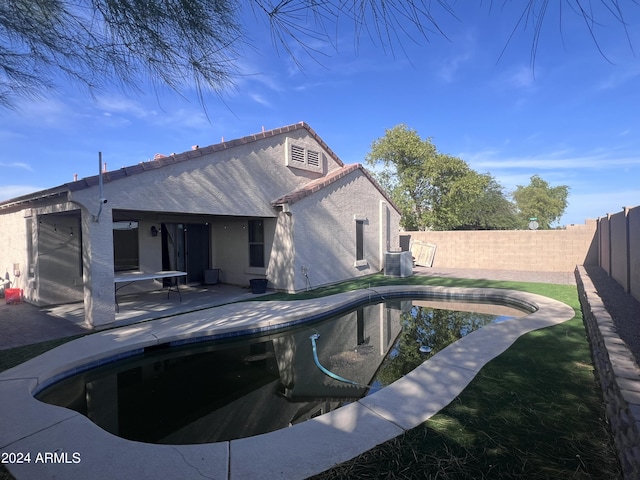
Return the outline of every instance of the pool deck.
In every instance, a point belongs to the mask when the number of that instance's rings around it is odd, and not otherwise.
[[[304,479],[349,459],[422,423],[448,404],[464,389],[486,363],[503,352],[520,336],[530,331],[564,322],[574,316],[573,309],[555,300],[532,294],[499,289],[409,286],[377,287],[373,290],[365,289],[307,301],[232,303],[107,330],[74,340],[0,374],[0,453],[30,454],[30,463],[6,465],[18,480],[29,479],[181,478],[252,479],[263,478]],[[272,329],[284,324],[349,306],[370,297],[419,292],[441,295],[505,298],[537,306],[538,310],[524,317],[486,326],[442,350],[413,371],[384,389],[337,410],[289,428],[249,438],[203,445],[154,445],[126,440],[108,433],[77,412],[34,400],[33,393],[83,365],[103,363],[133,350],[169,342],[182,342],[241,331]],[[551,281],[545,278],[523,271],[521,281]],[[429,274],[436,276],[466,277],[464,270],[445,275],[429,270]],[[518,279],[513,277],[495,278],[498,274],[483,276],[476,271],[471,278]],[[552,283],[572,283],[569,275]]]

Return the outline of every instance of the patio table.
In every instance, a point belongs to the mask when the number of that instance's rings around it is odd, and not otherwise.
[[[187,272],[179,271],[168,271],[148,272],[140,272],[140,271],[120,273],[114,276],[114,277],[116,312],[119,312],[119,307],[117,295],[118,291],[119,290],[135,282],[149,280],[161,280],[166,278],[170,279],[168,287],[167,297],[168,299],[175,285],[175,290],[178,294],[181,302],[181,294],[179,290],[179,285],[178,278],[187,275]]]

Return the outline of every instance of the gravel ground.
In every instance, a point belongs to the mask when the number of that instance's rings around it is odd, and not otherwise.
[[[414,275],[440,277],[461,278],[512,281],[576,285],[575,277],[573,272],[543,272],[527,271],[505,270],[472,269],[429,267],[424,267],[418,266],[414,268]]]
[[[640,365],[640,303],[632,296],[624,291],[623,287],[610,277],[607,274],[602,268],[593,266],[584,266],[587,272],[612,319],[620,337],[627,345],[634,356],[636,363]]]

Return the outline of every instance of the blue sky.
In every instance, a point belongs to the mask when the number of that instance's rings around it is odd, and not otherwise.
[[[415,42],[406,37],[386,48],[364,35],[356,44],[349,24],[344,22],[334,43],[337,51],[310,39],[311,44],[321,52],[316,62],[298,51],[301,70],[282,49],[274,49],[266,25],[247,16],[253,48],[245,48],[237,66],[242,74],[231,89],[205,96],[208,117],[193,91],[187,88],[182,96],[162,88],[140,85],[140,92],[105,91],[94,99],[76,85],[60,82],[59,92],[44,99],[21,101],[15,110],[0,110],[0,201],[47,188],[97,173],[98,150],[109,170],[151,159],[157,153],[184,152],[196,144],[203,146],[302,121],[307,122],[346,163],[363,163],[372,141],[384,135],[385,130],[403,122],[424,137],[431,137],[439,151],[461,157],[480,173],[492,173],[508,194],[536,173],[553,185],[569,185],[569,205],[560,224],[581,223],[640,203],[640,6],[624,10],[634,52],[620,25],[608,14],[594,27],[601,54],[583,20],[565,7],[561,18],[553,6],[549,6],[534,61],[532,65],[533,28],[520,26],[509,40],[520,13],[517,1],[490,8],[489,1],[476,6],[454,4],[458,19],[439,11],[439,24],[448,37],[432,34]]]

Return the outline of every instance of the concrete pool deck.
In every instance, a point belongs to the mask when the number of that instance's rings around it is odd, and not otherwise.
[[[539,295],[501,289],[410,286],[384,286],[305,301],[270,301],[231,304],[96,333],[65,344],[0,374],[0,452],[16,460],[22,455],[30,453],[30,463],[6,465],[17,480],[30,479],[174,478],[259,479],[265,478],[302,479],[330,468],[399,435],[425,421],[452,401],[469,383],[486,363],[506,350],[520,336],[530,331],[558,324],[574,317],[574,309],[562,303]],[[87,365],[98,365],[146,347],[171,342],[187,342],[240,331],[266,330],[350,306],[370,297],[419,293],[456,298],[504,300],[537,307],[536,311],[524,317],[486,326],[442,350],[416,369],[391,385],[359,401],[292,427],[263,435],[226,442],[197,445],[154,445],[126,440],[108,433],[77,412],[43,403],[32,397],[35,392]]]

